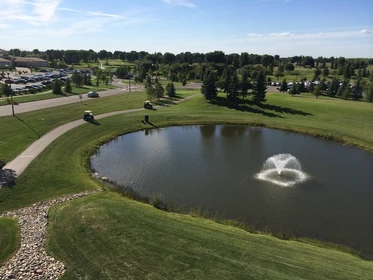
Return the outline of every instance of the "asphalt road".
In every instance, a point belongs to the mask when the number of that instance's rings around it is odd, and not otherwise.
[[[65,97],[43,100],[30,102],[20,103],[18,105],[14,105],[15,114],[38,110],[63,105],[80,102],[79,96],[69,96]],[[119,83],[122,81],[119,79],[114,79],[113,83],[117,88],[99,92],[100,96],[102,97],[116,95],[122,93],[129,92],[128,86],[127,84]],[[0,117],[12,115],[12,110],[11,105],[0,106]],[[131,91],[139,90],[143,88],[142,84],[135,85],[131,84]],[[88,98],[86,94],[83,95],[83,102],[92,99]]]

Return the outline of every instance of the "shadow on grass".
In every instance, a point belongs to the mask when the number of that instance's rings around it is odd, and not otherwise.
[[[236,104],[229,103],[226,98],[221,97],[217,97],[216,99],[211,101],[211,104],[222,106],[239,111],[248,112],[257,114],[261,114],[265,116],[277,118],[283,118],[282,116],[269,111],[273,111],[277,113],[283,114],[287,114],[307,116],[312,116],[313,114],[306,112],[286,107],[282,107],[277,105],[265,104],[256,104],[249,100],[241,100]]]
[[[239,104],[228,104],[226,98],[219,97],[215,98],[217,99],[211,100],[211,104],[219,106],[222,106],[239,111],[246,112],[248,112],[256,114],[260,114],[268,117],[277,118],[283,118],[282,116],[269,112],[262,110],[257,106],[252,104],[252,102],[247,100],[242,101],[241,100]]]
[[[276,105],[266,104],[262,104],[258,106],[261,107],[261,108],[274,111],[278,113],[289,114],[296,115],[309,116],[313,116],[313,114],[311,113],[306,112],[290,108],[278,106]]]
[[[14,117],[18,119],[18,120],[22,122],[31,130],[38,136],[39,139],[40,137],[40,135],[28,124],[23,120],[17,116],[15,115]]]
[[[13,187],[15,184],[16,178],[16,174],[14,170],[10,169],[0,169],[0,189],[3,187]]]

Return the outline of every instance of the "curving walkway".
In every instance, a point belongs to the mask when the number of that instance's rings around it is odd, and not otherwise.
[[[81,119],[63,125],[58,127],[46,134],[29,146],[29,147],[13,160],[5,165],[3,169],[13,170],[18,177],[32,161],[35,158],[51,143],[57,138],[68,131],[87,122]],[[95,116],[95,119],[101,119],[106,117],[120,114],[129,113],[145,110],[144,108],[136,108],[138,109],[133,109],[117,111],[102,114]],[[180,100],[174,102],[179,103],[189,99],[197,95],[199,95],[195,94]],[[159,108],[162,106],[155,106],[155,108]]]
[[[0,279],[58,279],[65,273],[66,269],[63,263],[47,255],[44,247],[48,219],[48,212],[51,206],[102,191],[100,190],[94,190],[60,197],[52,200],[39,202],[30,206],[0,214],[0,217],[12,217],[17,218],[21,229],[21,242],[20,249],[4,266],[0,267]],[[36,141],[22,153],[12,161],[7,164],[3,169],[13,169],[18,176],[22,173],[31,162],[35,158],[51,143],[60,136],[69,130],[85,123],[83,120],[77,120],[61,126],[51,131]],[[146,109],[138,108],[107,113],[95,116],[99,119],[115,115],[140,111]],[[197,95],[196,93],[174,103],[180,103]]]

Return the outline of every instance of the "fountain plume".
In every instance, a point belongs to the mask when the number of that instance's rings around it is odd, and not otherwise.
[[[290,154],[277,154],[270,157],[265,161],[261,170],[255,177],[260,180],[266,181],[282,186],[288,187],[304,181],[308,178],[307,174],[302,171],[301,165],[298,159],[294,156]]]

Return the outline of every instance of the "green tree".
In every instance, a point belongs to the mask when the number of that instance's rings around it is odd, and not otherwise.
[[[253,85],[253,96],[252,101],[256,104],[260,104],[266,102],[266,97],[265,99],[267,87],[265,80],[265,75],[263,71],[260,71]]]
[[[60,95],[62,94],[62,86],[60,82],[57,78],[55,78],[53,83],[52,86],[52,90],[53,94]]]
[[[250,89],[251,85],[249,78],[250,74],[246,69],[242,69],[241,72],[241,84],[240,82],[241,94],[243,100],[244,100],[248,94],[248,90]]]
[[[155,95],[155,89],[151,83],[147,85],[146,90],[147,96],[150,101],[152,101],[152,100]]]
[[[323,87],[323,82],[320,82],[314,89],[312,93],[313,93],[313,96],[314,94],[317,99],[320,95],[321,95]]]
[[[361,78],[359,76],[358,79],[357,79],[353,88],[353,93],[352,91],[354,99],[357,100],[361,98],[362,96],[362,90],[363,90]]]
[[[64,89],[65,93],[70,93],[72,92],[72,88],[71,79],[67,79],[66,82],[65,87]]]
[[[346,100],[350,98],[351,94],[351,90],[350,86],[347,85],[344,89],[342,93],[342,96],[341,97]]]
[[[162,98],[164,97],[164,89],[163,87],[159,82],[158,80],[155,84],[154,93],[158,100],[158,101]]]
[[[373,101],[373,82],[370,82],[370,83],[366,85],[365,94],[365,101],[372,103]]]
[[[129,72],[129,67],[124,65],[122,65],[116,69],[115,74],[117,78],[122,79],[126,78]]]
[[[281,84],[280,88],[280,92],[286,92],[288,88],[287,87],[287,83],[286,79],[284,79]]]
[[[234,71],[231,75],[229,80],[227,92],[227,96],[229,103],[237,104],[240,91],[240,84],[238,78],[237,71]]]
[[[0,95],[4,95],[8,98],[6,99],[9,100],[9,98],[12,94],[12,89],[10,84],[0,84]]]
[[[339,83],[337,79],[335,78],[333,78],[332,82],[329,86],[329,87],[327,91],[327,95],[331,97],[335,97],[337,95],[339,87]]]
[[[342,82],[342,84],[343,85],[339,86],[337,94],[340,97],[342,97],[344,91],[346,87],[349,87],[349,81],[350,80],[346,79]]]
[[[323,70],[323,75],[325,78],[329,75],[329,71],[328,67],[325,67]]]
[[[175,97],[176,95],[176,91],[173,83],[171,82],[167,84],[166,88],[166,92],[169,97]]]
[[[83,79],[81,75],[77,72],[73,72],[71,79],[72,79],[73,84],[77,87],[81,87],[83,82]]]
[[[96,76],[95,80],[96,86],[97,88],[100,84],[100,81],[102,77],[103,73],[103,71],[101,69],[97,68],[95,70],[95,78]]]
[[[299,94],[299,88],[295,81],[294,80],[291,88],[289,92],[289,94],[291,94],[293,96],[297,94]]]
[[[209,100],[216,98],[217,94],[216,81],[216,77],[214,72],[210,69],[206,72],[203,81],[201,88],[201,92],[205,97],[208,101]]]
[[[321,75],[321,71],[317,66],[315,70],[314,69],[314,74],[313,81],[316,81],[319,77]]]
[[[294,64],[290,63],[286,63],[285,67],[284,67],[287,72],[293,71],[295,69]]]

